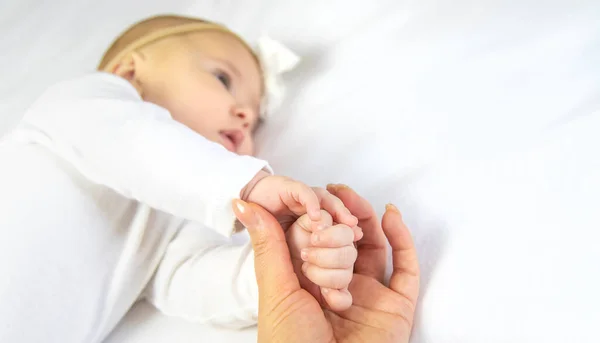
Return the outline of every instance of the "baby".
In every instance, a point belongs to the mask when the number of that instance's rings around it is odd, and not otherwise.
[[[320,188],[311,188],[287,177],[274,175],[267,162],[251,156],[254,150],[253,134],[259,124],[266,94],[265,67],[253,51],[243,40],[223,26],[196,19],[174,16],[159,16],[136,24],[120,36],[105,54],[98,72],[55,85],[43,94],[29,110],[20,125],[3,142],[2,148],[10,150],[22,145],[43,147],[43,156],[51,155],[61,171],[71,180],[62,198],[63,210],[56,226],[75,225],[72,231],[112,233],[123,239],[102,248],[113,254],[97,271],[102,277],[98,285],[87,286],[94,301],[90,321],[97,323],[85,334],[89,342],[103,339],[139,297],[144,297],[166,314],[204,323],[241,327],[256,324],[258,297],[250,245],[235,244],[229,237],[240,229],[231,208],[232,200],[237,198],[260,205],[277,217],[286,229],[291,254],[301,261],[296,269],[303,279],[303,286],[333,309],[342,310],[350,306],[352,299],[346,288],[351,280],[356,252],[353,243],[362,237],[356,219],[335,196]],[[7,215],[1,224],[18,228],[23,217]],[[24,202],[7,201],[4,205],[15,208],[6,213],[23,213]]]

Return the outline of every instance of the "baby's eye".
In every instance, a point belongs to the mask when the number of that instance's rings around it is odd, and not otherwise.
[[[229,90],[231,86],[231,79],[228,74],[222,71],[216,71],[215,73],[215,77],[223,84],[225,88]]]

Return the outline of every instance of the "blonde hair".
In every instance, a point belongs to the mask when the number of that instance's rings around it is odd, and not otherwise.
[[[206,30],[214,30],[228,33],[239,40],[251,53],[259,66],[260,66],[259,60],[251,47],[240,37],[228,29],[224,26],[204,20],[195,18],[173,15],[161,15],[148,18],[133,25],[124,32],[116,39],[105,53],[96,69],[110,72],[109,67],[114,67],[124,55],[137,49],[161,39],[171,36]]]

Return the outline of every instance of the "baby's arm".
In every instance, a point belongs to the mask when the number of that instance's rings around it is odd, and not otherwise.
[[[237,244],[212,231],[192,224],[183,228],[171,243],[146,291],[146,299],[166,315],[174,316],[198,323],[234,328],[243,328],[256,324],[258,312],[258,290],[254,270],[254,255],[250,244]]]
[[[154,276],[150,282],[145,293],[146,299],[164,314],[181,318],[197,323],[208,324],[232,328],[242,328],[255,325],[258,317],[258,291],[254,268],[254,254],[250,244],[235,244],[230,240],[212,231],[189,222],[170,243]],[[292,225],[286,235],[295,269],[303,287],[318,299],[323,299],[332,309],[343,310],[351,305],[352,299],[347,287],[352,277],[353,264],[356,258],[356,250],[352,244],[355,234],[352,229],[344,225],[331,225],[331,216],[323,210],[321,223],[327,227],[318,232],[322,240],[320,244],[310,244],[313,223],[305,214]],[[303,262],[299,252],[305,247],[308,253],[305,258],[307,262]],[[321,293],[320,286],[329,291]],[[303,274],[302,265],[307,267]]]
[[[16,139],[42,144],[71,163],[90,181],[104,185],[123,195],[179,217],[201,222],[208,227],[215,228],[225,235],[231,234],[235,217],[231,208],[231,199],[239,198],[242,190],[261,169],[272,173],[267,162],[250,156],[239,156],[208,140],[184,125],[175,121],[165,109],[142,101],[134,89],[124,80],[110,74],[95,74],[56,85],[46,92],[29,110],[15,135]]]

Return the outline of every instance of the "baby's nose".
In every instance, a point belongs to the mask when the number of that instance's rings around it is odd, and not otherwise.
[[[235,116],[243,121],[243,126],[244,128],[248,128],[253,119],[254,114],[252,110],[248,108],[244,107],[238,107],[234,112]]]

